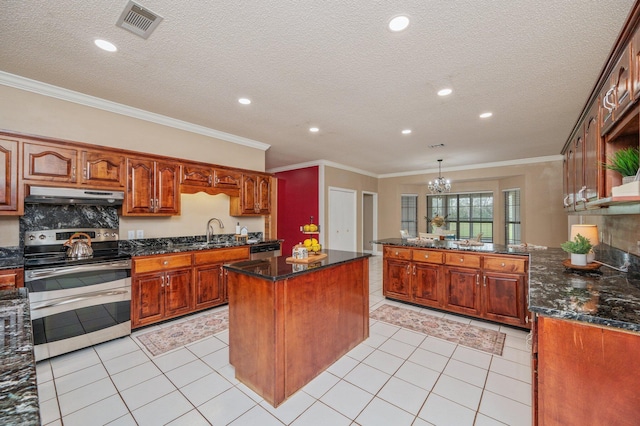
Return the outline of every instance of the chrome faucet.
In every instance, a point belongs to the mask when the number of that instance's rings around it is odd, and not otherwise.
[[[211,241],[211,237],[213,233],[213,227],[212,222],[213,222],[217,221],[220,229],[224,229],[224,226],[222,222],[219,218],[213,218],[209,219],[208,223],[207,221],[206,240],[206,241],[208,245]]]

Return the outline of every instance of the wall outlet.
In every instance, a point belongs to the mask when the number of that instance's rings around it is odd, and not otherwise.
[[[136,238],[140,239],[144,238],[144,231],[142,230],[136,230]]]
[[[131,240],[135,238],[135,231],[133,230],[128,230],[128,239]]]

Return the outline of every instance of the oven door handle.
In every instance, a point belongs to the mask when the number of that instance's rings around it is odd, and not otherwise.
[[[90,293],[85,294],[81,296],[70,297],[56,300],[46,304],[31,308],[33,311],[48,308],[67,304],[97,297],[112,296],[127,294],[130,290],[119,290],[113,291],[106,291]]]
[[[32,281],[36,279],[41,279],[70,274],[71,273],[77,272],[105,270],[115,270],[130,269],[131,265],[130,260],[120,261],[96,264],[85,264],[80,266],[70,267],[53,268],[38,270],[27,270],[25,273],[25,281]]]

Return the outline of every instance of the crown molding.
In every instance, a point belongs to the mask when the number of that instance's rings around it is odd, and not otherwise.
[[[270,145],[265,143],[224,132],[187,122],[133,107],[99,98],[20,76],[0,71],[0,84],[11,87],[62,100],[146,121],[182,130],[265,151],[269,149]]]

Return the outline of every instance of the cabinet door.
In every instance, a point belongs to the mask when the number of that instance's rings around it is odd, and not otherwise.
[[[601,139],[598,130],[598,110],[597,105],[593,105],[585,120],[584,153],[584,183],[585,189],[583,196],[589,201],[593,201],[604,195],[599,193],[603,183],[603,177],[601,163],[604,162],[601,156]]]
[[[632,49],[632,68],[634,73],[633,80],[633,98],[636,99],[640,98],[640,29],[638,29],[634,35],[631,43]]]
[[[564,164],[564,179],[563,184],[564,192],[563,205],[566,209],[573,210],[574,208],[574,195],[575,183],[574,160],[574,147],[572,143],[565,153]]]
[[[214,169],[214,185],[216,188],[233,189],[241,189],[242,174],[238,171],[229,170],[225,169]]]
[[[163,291],[163,283],[165,272],[151,274],[139,275],[132,280],[132,299],[131,303],[132,323],[132,327],[140,326],[162,320],[164,316]]]
[[[411,262],[389,259],[385,261],[384,267],[383,288],[384,296],[399,299],[410,300]]]
[[[241,208],[243,213],[255,214],[259,212],[258,201],[256,197],[257,191],[257,177],[254,175],[243,175],[241,194],[240,196],[241,200]]]
[[[81,183],[91,185],[116,188],[121,189],[125,184],[126,178],[125,174],[126,170],[126,164],[124,155],[99,151],[82,151],[82,168]]]
[[[575,192],[574,199],[576,208],[584,208],[584,201],[587,201],[584,197],[584,191],[586,190],[586,186],[584,186],[584,141],[582,133],[574,138],[574,166],[575,186],[574,188]]]
[[[178,215],[180,212],[180,194],[179,189],[180,169],[180,165],[173,163],[158,162],[156,165],[156,197],[154,213],[165,215]]]
[[[270,190],[271,186],[270,184],[271,180],[270,177],[262,176],[258,176],[257,181],[257,197],[258,207],[259,213],[264,214],[269,214],[271,209],[270,202],[271,204]]]
[[[612,86],[615,86],[615,102],[616,106],[614,112],[614,120],[619,120],[631,103],[632,99],[632,85],[633,83],[630,66],[630,49],[626,48],[613,70],[611,78]]]
[[[441,266],[424,263],[413,263],[413,297],[416,303],[418,303],[429,306],[440,307],[443,299],[441,296],[441,283],[440,285]]]
[[[23,178],[26,179],[50,182],[56,182],[77,183],[77,178],[76,171],[78,159],[78,150],[69,148],[64,148],[59,145],[50,145],[42,143],[26,142],[23,145]]]
[[[482,295],[483,305],[482,314],[486,319],[519,326],[525,326],[525,297],[524,292],[525,280],[523,275],[515,274],[504,274],[484,271],[483,280]]]
[[[19,142],[16,140],[4,139],[0,139],[0,213],[5,212],[12,212],[16,214],[21,214],[21,207],[18,206],[18,146]]]
[[[7,269],[5,270],[0,270],[0,290],[9,290],[24,286],[23,273],[23,269]]]
[[[196,165],[183,164],[181,176],[181,185],[186,186],[205,189],[213,187],[213,169],[209,167],[204,167]]]
[[[464,268],[448,267],[445,274],[445,306],[453,311],[474,315],[478,315],[480,311],[479,282],[480,278],[480,271],[476,269]]]
[[[194,292],[195,300],[194,305],[195,309],[201,309],[218,305],[226,302],[226,297],[224,289],[223,271],[222,264],[215,264],[213,265],[206,265],[195,267],[195,275]]]
[[[164,289],[165,317],[167,318],[188,313],[191,311],[191,269],[184,269],[175,271],[167,272],[164,281]]]
[[[155,201],[154,174],[154,161],[146,159],[135,159],[129,158],[127,161],[127,177],[128,181],[126,199],[126,208],[125,213],[132,214],[147,214],[152,213]]]

